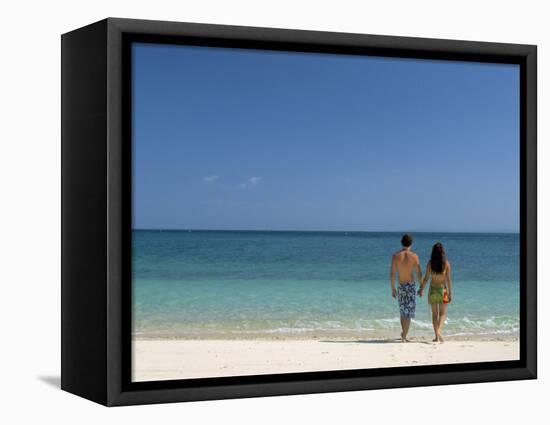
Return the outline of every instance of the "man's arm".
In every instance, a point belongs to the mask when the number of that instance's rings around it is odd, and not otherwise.
[[[395,256],[392,256],[391,268],[390,273],[390,280],[392,295],[393,298],[396,298],[396,289],[394,281],[394,278],[396,271]]]
[[[418,279],[419,284],[423,283],[422,282],[422,271],[419,260],[418,255],[416,258],[417,263],[416,264],[416,271]]]

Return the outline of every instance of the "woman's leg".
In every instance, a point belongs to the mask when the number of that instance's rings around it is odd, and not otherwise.
[[[438,304],[431,304],[432,314],[432,321],[435,337],[433,341],[436,342],[438,341],[439,321],[439,319]]]
[[[438,332],[437,332],[440,342],[443,342],[443,337],[442,339],[441,333],[446,317],[446,311],[447,305],[443,303],[439,305],[439,317]]]

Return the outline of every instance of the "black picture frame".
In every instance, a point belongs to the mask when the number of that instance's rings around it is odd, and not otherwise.
[[[536,179],[537,123],[537,48],[532,45],[508,44],[279,29],[109,18],[62,35],[62,366],[61,387],[65,390],[107,406],[373,389],[528,379],[537,377],[537,201]],[[477,363],[229,377],[147,382],[131,382],[131,168],[131,69],[130,44],[137,41],[144,42],[261,49],[427,59],[437,59],[520,64],[520,360]]]

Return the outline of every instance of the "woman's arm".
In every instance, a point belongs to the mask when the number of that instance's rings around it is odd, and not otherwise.
[[[447,292],[448,294],[449,302],[451,302],[452,298],[452,283],[451,270],[451,266],[449,262],[447,262],[446,279]]]
[[[418,292],[420,296],[422,292],[423,292],[427,282],[429,279],[431,275],[431,265],[429,261],[426,267],[426,272],[420,286],[419,290]]]

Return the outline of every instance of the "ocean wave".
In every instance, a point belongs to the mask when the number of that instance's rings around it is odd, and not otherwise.
[[[328,320],[324,321],[314,320],[280,321],[256,321],[246,320],[216,323],[171,323],[164,326],[160,323],[148,323],[143,326],[135,325],[134,330],[135,335],[154,333],[167,334],[208,334],[213,333],[242,334],[301,334],[317,332],[367,333],[372,332],[396,331],[400,329],[400,317],[390,318],[347,320]],[[481,335],[513,335],[519,333],[519,319],[508,316],[494,316],[482,318],[473,318],[466,316],[461,318],[447,318],[445,330],[449,335],[456,336]],[[432,333],[432,322],[413,318],[411,329],[425,333]]]

